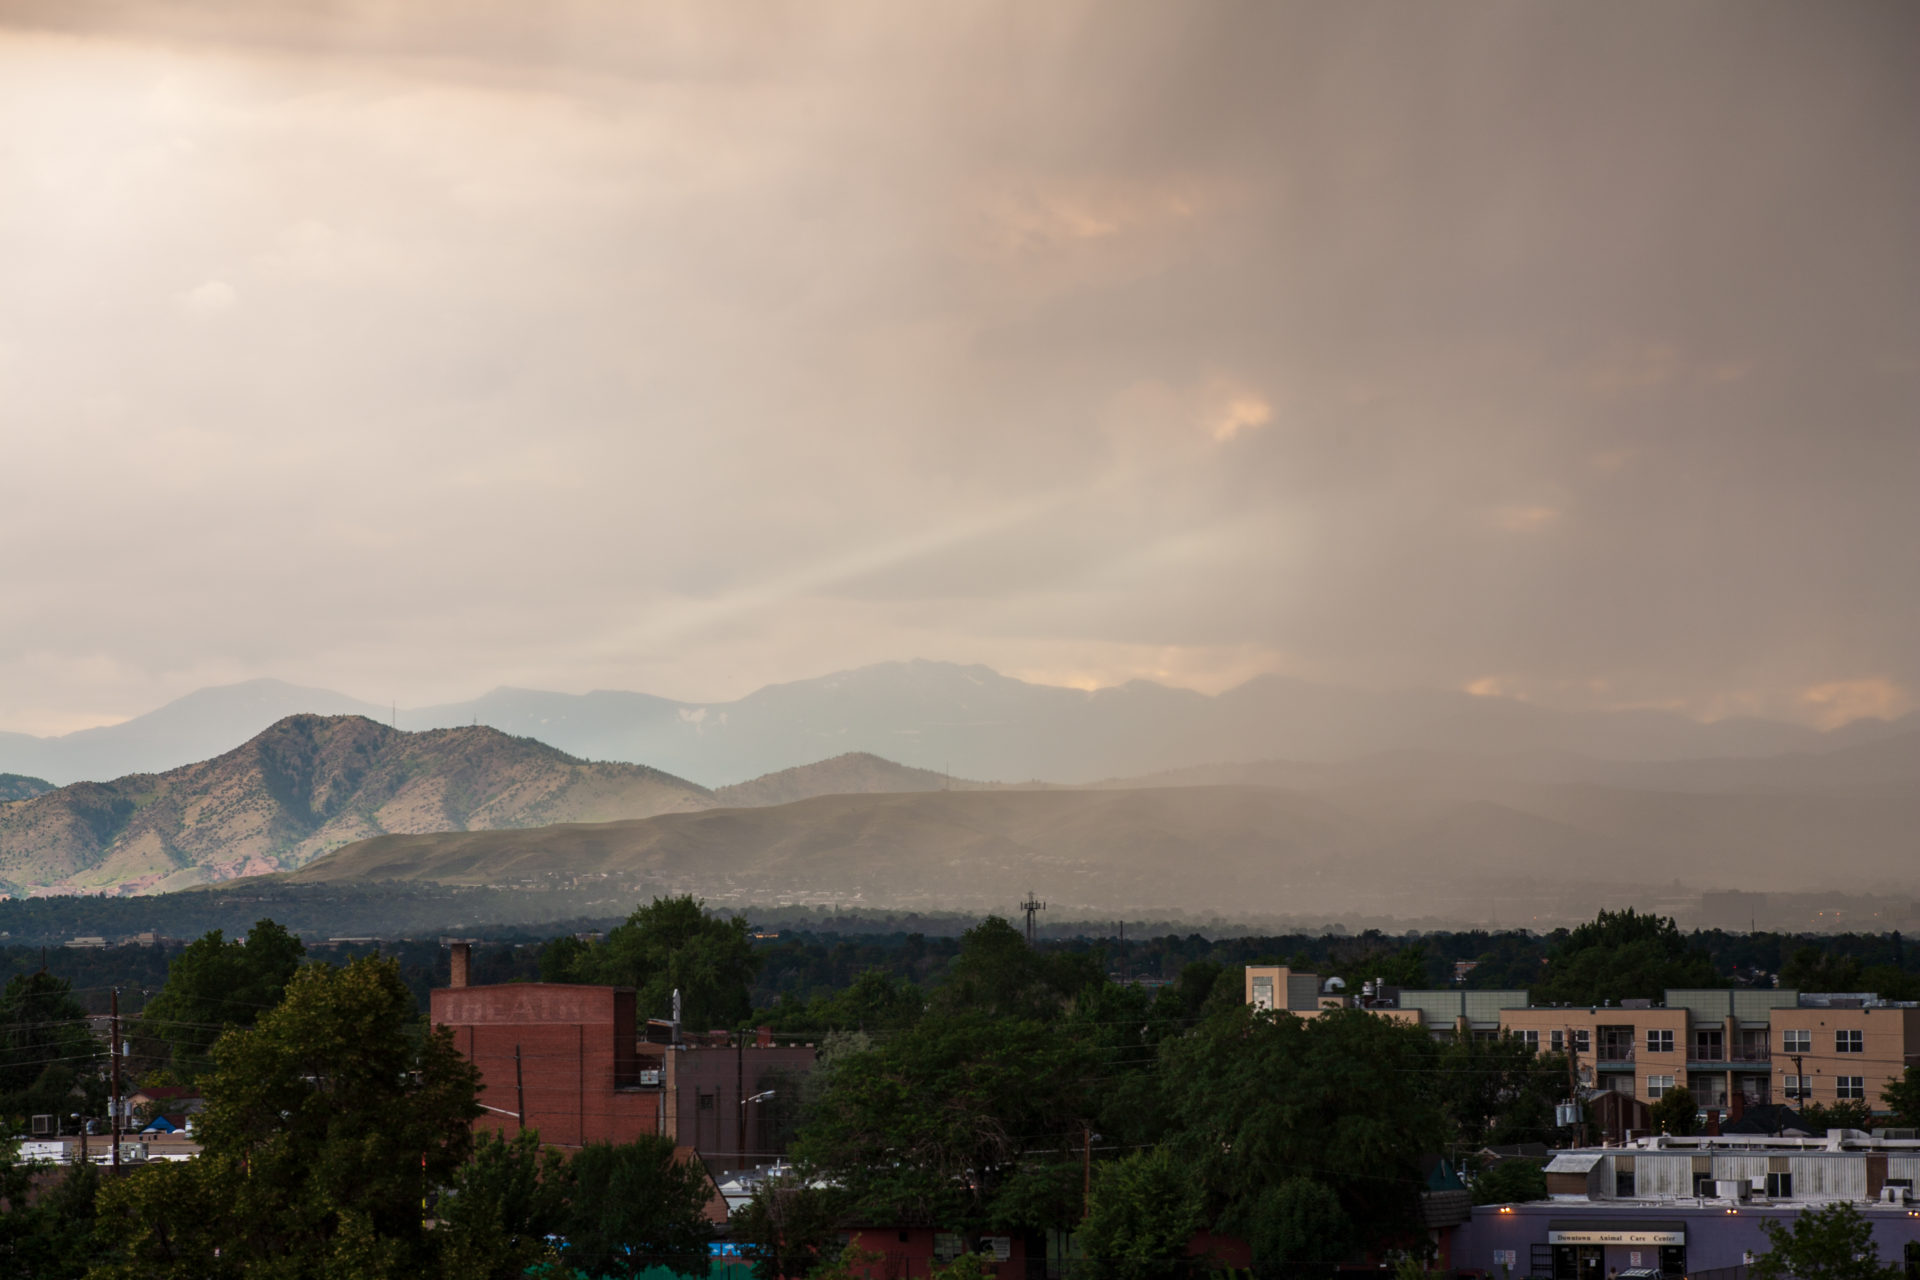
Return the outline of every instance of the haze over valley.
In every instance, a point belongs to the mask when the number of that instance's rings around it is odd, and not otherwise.
[[[1703,725],[1670,713],[1552,713],[1508,699],[1468,695],[1373,696],[1266,680],[1210,697],[1140,683],[1095,693],[1031,685],[979,668],[916,661],[852,671],[699,708],[634,694],[560,695],[506,690],[468,704],[400,713],[406,722],[469,721],[449,728],[396,729],[362,714],[290,714],[209,761],[27,794],[46,783],[15,777],[22,798],[0,805],[0,874],[15,893],[145,893],[290,871],[294,882],[554,888],[600,881],[737,903],[920,911],[1001,909],[1022,884],[1042,887],[1059,909],[1093,918],[1158,912],[1244,919],[1383,917],[1460,924],[1581,919],[1595,900],[1662,902],[1685,913],[1716,886],[1776,894],[1851,892],[1885,897],[1885,920],[1905,920],[1915,901],[1913,832],[1920,831],[1920,728],[1907,721],[1859,720],[1826,732],[1763,720]],[[264,682],[199,694],[113,729],[28,744],[48,761],[106,759],[216,738],[286,706],[359,706],[343,696]],[[593,747],[668,760],[713,779],[775,764],[759,776],[711,787],[634,759],[590,761]],[[926,769],[885,757],[885,750],[958,759],[960,768]],[[979,765],[1009,758],[1030,766],[1007,781]],[[1288,760],[1253,753],[1306,744],[1319,749]]]
[[[1002,909],[1027,889],[1080,911],[1510,921],[1739,892],[1920,900],[1920,432],[1920,143],[1920,16],[1910,4],[1296,4],[750,7],[577,4],[20,0],[0,16],[0,890],[17,895],[190,893],[254,876],[681,886],[730,903],[790,899]]]

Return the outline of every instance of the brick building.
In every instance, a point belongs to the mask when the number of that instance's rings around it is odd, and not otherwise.
[[[454,944],[451,986],[430,992],[431,1021],[452,1031],[455,1045],[480,1071],[486,1112],[475,1130],[511,1133],[536,1128],[546,1144],[572,1148],[595,1141],[624,1142],[645,1134],[662,1134],[698,1152],[713,1171],[768,1165],[784,1152],[801,1080],[814,1064],[813,1045],[775,1045],[769,1031],[742,1038],[724,1032],[681,1035],[667,1023],[638,1023],[633,989],[543,982],[469,986],[466,944]]]
[[[480,1070],[486,1114],[475,1125],[477,1131],[517,1132],[520,1128],[536,1129],[549,1145],[576,1147],[592,1141],[628,1141],[645,1134],[671,1133],[667,1117],[668,1083],[657,1068],[644,1078],[636,1035],[634,993],[628,989],[541,983],[517,983],[478,987],[458,985],[433,991],[430,998],[432,1022],[451,1029],[456,1047]]]

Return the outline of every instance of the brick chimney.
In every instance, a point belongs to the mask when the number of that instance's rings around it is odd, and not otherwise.
[[[464,988],[470,986],[470,943],[463,941],[450,943],[451,959],[451,969],[449,987],[454,988]]]

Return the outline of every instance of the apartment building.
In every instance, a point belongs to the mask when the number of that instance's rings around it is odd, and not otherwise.
[[[1246,1002],[1313,1017],[1326,1008],[1352,1005],[1425,1027],[1438,1036],[1513,1034],[1545,1051],[1574,1053],[1583,1085],[1654,1101],[1676,1087],[1686,1086],[1703,1108],[1717,1108],[1736,1116],[1748,1107],[1776,1103],[1798,1105],[1858,1101],[1883,1110],[1881,1092],[1912,1064],[1920,1064],[1920,1004],[1887,1001],[1872,993],[1804,993],[1788,989],[1671,989],[1661,1001],[1629,1000],[1616,1007],[1533,1006],[1523,991],[1365,989],[1358,997],[1324,990],[1317,976],[1270,965],[1247,968]]]

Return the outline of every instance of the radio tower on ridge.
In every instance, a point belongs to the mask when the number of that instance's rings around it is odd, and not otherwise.
[[[1026,900],[1019,905],[1019,909],[1026,913],[1026,939],[1030,946],[1034,943],[1035,935],[1035,918],[1036,912],[1046,909],[1046,903],[1036,900],[1030,890]]]

